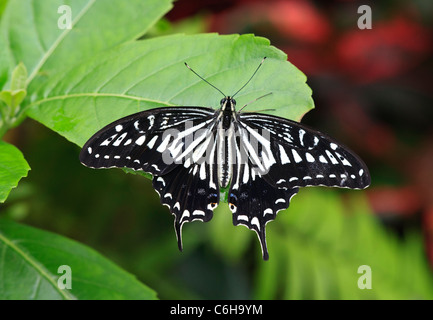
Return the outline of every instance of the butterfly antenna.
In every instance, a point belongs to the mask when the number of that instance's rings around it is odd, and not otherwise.
[[[225,97],[227,96],[222,92],[222,91],[205,79],[197,73],[185,62],[184,62],[186,67],[202,80],[214,88],[218,91]]]
[[[240,111],[245,108],[248,105],[260,99],[272,94],[272,92],[271,92],[269,93],[268,93],[257,98],[251,101],[246,104],[241,108],[240,108],[238,112],[242,112]],[[275,109],[266,109],[264,110],[260,110],[263,111],[270,111]]]
[[[255,75],[267,57],[264,57],[259,65],[253,74],[250,78],[236,93],[232,95],[232,98],[238,94],[251,80]]]

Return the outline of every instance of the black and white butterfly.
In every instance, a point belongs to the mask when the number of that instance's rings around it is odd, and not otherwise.
[[[231,97],[224,95],[219,110],[205,107],[164,107],[140,112],[120,119],[104,127],[89,139],[80,153],[80,161],[85,165],[92,168],[126,167],[147,172],[153,175],[153,186],[160,196],[161,203],[169,208],[175,219],[174,223],[179,250],[182,250],[181,230],[184,223],[198,220],[206,222],[210,220],[224,192],[228,192],[228,205],[233,214],[233,224],[246,226],[257,233],[261,245],[263,258],[267,260],[269,256],[266,244],[265,229],[267,222],[274,220],[278,211],[288,208],[291,199],[302,186],[323,186],[362,189],[370,185],[370,177],[367,167],[357,155],[328,136],[297,122],[271,115],[236,111],[236,102],[234,97],[251,79]],[[261,63],[253,75],[259,70]]]

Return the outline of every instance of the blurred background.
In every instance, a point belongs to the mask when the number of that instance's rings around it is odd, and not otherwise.
[[[173,218],[160,201],[149,180],[117,170],[89,170],[78,162],[79,148],[29,118],[5,137],[22,150],[32,169],[0,210],[16,220],[75,239],[96,249],[154,289],[162,299],[245,299],[250,298],[283,299],[433,298],[433,147],[432,32],[433,2],[429,0],[350,1],[274,0],[261,1],[245,0],[178,0],[169,14],[153,28],[148,37],[181,32],[188,33],[217,32],[221,34],[250,33],[268,38],[273,45],[287,53],[289,61],[306,74],[316,107],[301,121],[328,134],[351,148],[368,164],[372,178],[372,186],[364,191],[333,190],[322,188],[304,188],[293,200],[289,210],[280,212],[276,220],[267,225],[270,261],[263,263],[256,234],[243,227],[233,227],[229,211],[221,204],[210,223],[191,223],[184,226],[184,253],[178,252],[173,227]],[[373,273],[373,290],[360,290],[357,285],[359,265],[370,265]],[[372,10],[372,29],[358,29],[359,5],[369,5]]]

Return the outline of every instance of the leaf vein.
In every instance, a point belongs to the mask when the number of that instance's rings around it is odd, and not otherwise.
[[[73,28],[69,29],[65,29],[53,43],[49,49],[44,54],[39,62],[35,67],[32,72],[29,76],[27,80],[27,86],[28,86],[35,76],[54,51]],[[95,2],[97,0],[90,0],[84,8],[80,11],[76,17],[72,22],[72,25],[75,25],[81,18],[90,8]]]
[[[68,292],[59,289],[52,276],[30,255],[21,249],[17,244],[17,242],[11,241],[0,232],[0,241],[2,242],[14,252],[22,257],[24,261],[34,268],[39,274],[41,277],[45,278],[60,295],[67,300],[71,300],[76,299],[73,295]]]

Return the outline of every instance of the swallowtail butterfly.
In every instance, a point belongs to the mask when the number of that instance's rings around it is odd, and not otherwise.
[[[222,196],[222,190],[227,192],[228,205],[233,214],[233,224],[246,226],[257,233],[261,245],[263,260],[269,257],[266,242],[265,227],[268,222],[275,219],[278,211],[288,208],[291,199],[302,186],[323,186],[362,189],[370,185],[370,177],[367,167],[359,157],[347,148],[328,136],[297,122],[271,115],[236,111],[235,95],[248,84],[263,63],[264,58],[249,80],[232,96],[227,96],[192,70],[197,75],[224,95],[219,110],[205,107],[165,107],[148,110],[127,116],[104,127],[89,139],[80,153],[80,161],[85,165],[92,168],[124,167],[147,172],[153,175],[153,186],[160,196],[161,203],[169,208],[175,219],[174,224],[179,249],[182,250],[181,230],[184,223],[199,220],[205,222],[209,221]]]

